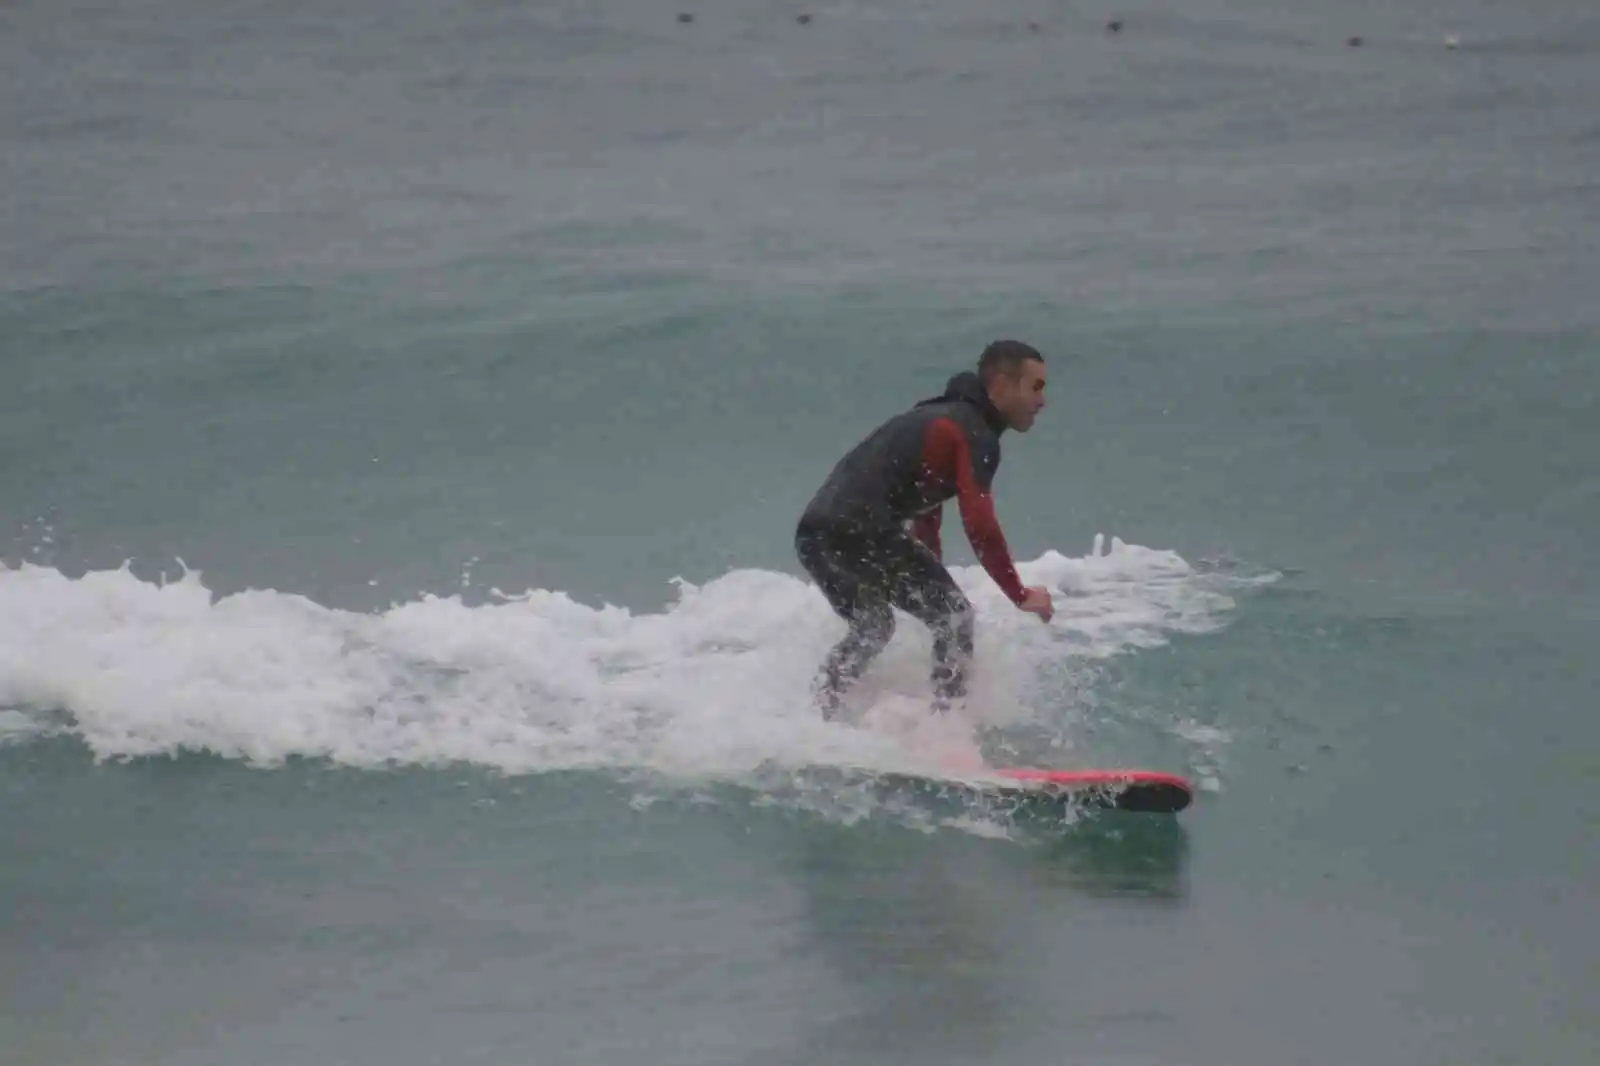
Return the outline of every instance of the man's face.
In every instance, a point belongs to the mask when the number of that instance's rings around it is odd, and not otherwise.
[[[1001,373],[994,378],[989,391],[991,400],[1004,417],[1009,427],[1019,432],[1026,432],[1032,425],[1038,413],[1045,405],[1044,391],[1046,383],[1046,371],[1043,362],[1029,360],[1022,363],[1014,376]]]

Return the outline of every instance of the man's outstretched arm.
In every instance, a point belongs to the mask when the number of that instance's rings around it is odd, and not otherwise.
[[[925,441],[924,460],[930,471],[940,477],[952,477],[965,532],[979,560],[991,577],[1012,602],[1021,606],[1026,592],[1016,571],[1004,536],[997,519],[991,494],[977,484],[966,434],[952,421],[940,418],[930,424]]]

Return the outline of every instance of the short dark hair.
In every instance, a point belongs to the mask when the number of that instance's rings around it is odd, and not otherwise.
[[[980,355],[977,368],[980,379],[986,386],[999,374],[1016,377],[1023,363],[1031,361],[1044,362],[1044,358],[1038,350],[1022,342],[1014,340],[999,340],[988,345]]]

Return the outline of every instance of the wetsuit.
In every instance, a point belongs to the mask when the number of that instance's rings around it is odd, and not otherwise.
[[[824,715],[830,717],[838,710],[840,694],[887,644],[894,632],[893,608],[899,608],[928,625],[933,635],[935,705],[942,709],[965,694],[967,669],[973,649],[972,607],[941,563],[941,506],[947,499],[957,498],[965,531],[985,569],[1012,601],[1020,604],[1025,594],[994,512],[989,488],[1000,461],[1000,436],[1006,426],[975,372],[953,375],[942,396],[924,401],[881,425],[840,460],[803,512],[796,531],[796,550],[801,562],[850,630],[829,653],[816,687]]]

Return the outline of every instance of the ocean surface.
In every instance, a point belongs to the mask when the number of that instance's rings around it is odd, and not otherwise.
[[[455,1066],[1060,1063],[1075,1066],[1566,1066],[1600,1059],[1600,13],[1590,0],[1271,4],[1258,0],[517,2],[11,1],[0,12],[0,1060],[16,1066]],[[1007,605],[946,513],[946,552],[980,612],[975,692],[960,715],[928,715],[928,634],[909,619],[852,698],[858,722],[823,723],[808,703],[811,674],[842,628],[792,557],[794,519],[834,460],[881,419],[929,395],[997,337],[1025,339],[1048,357],[1049,403],[1032,433],[1006,436],[996,506],[1025,580],[1051,586],[1059,612],[1047,626]],[[1106,813],[1033,820],[883,788],[875,770],[966,773],[980,766],[1141,767],[1189,776],[1197,799],[1176,818]]]

